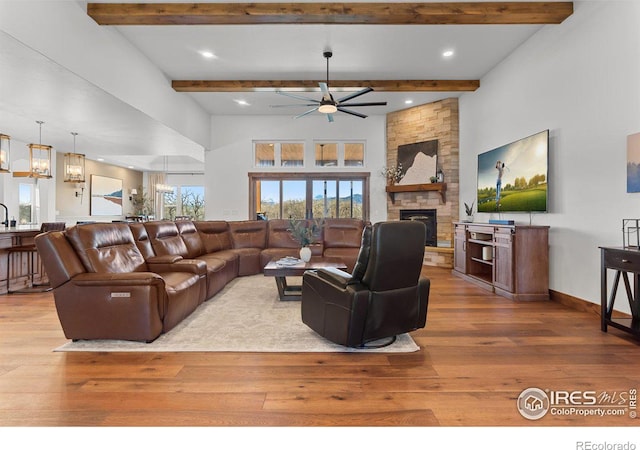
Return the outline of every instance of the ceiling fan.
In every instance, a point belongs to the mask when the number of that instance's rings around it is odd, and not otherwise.
[[[382,106],[387,105],[387,102],[351,103],[344,103],[374,90],[373,88],[368,87],[339,99],[335,101],[329,90],[329,60],[332,56],[332,51],[324,51],[323,55],[327,62],[327,73],[326,82],[320,82],[319,85],[323,95],[321,100],[318,100],[282,91],[275,91],[279,94],[307,102],[307,103],[291,105],[271,105],[271,107],[288,107],[313,106],[313,108],[295,117],[299,118],[317,111],[321,113],[326,114],[329,122],[334,122],[333,114],[337,112],[341,112],[363,118],[367,118],[367,115],[345,108],[372,106]]]

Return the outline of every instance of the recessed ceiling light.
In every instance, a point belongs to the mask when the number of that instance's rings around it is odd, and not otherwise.
[[[403,103],[408,104],[412,104],[413,102],[414,101],[410,99],[408,99]]]
[[[452,50],[445,50],[442,54],[443,57],[452,57],[454,55],[454,51]]]
[[[128,166],[129,169],[134,169],[134,166]]]
[[[213,52],[209,51],[200,51],[199,53],[204,57],[209,59],[213,59],[217,57],[216,56]]]
[[[238,105],[243,106],[250,106],[250,105],[246,100],[240,99],[234,99],[234,100]]]
[[[104,158],[97,158],[97,161],[102,162],[104,161]]]

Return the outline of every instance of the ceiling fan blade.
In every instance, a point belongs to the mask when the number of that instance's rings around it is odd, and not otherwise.
[[[319,82],[319,85],[321,90],[323,94],[323,99],[329,100],[333,102],[333,97],[330,92],[327,83],[323,82]]]
[[[333,114],[327,114],[328,121],[330,122],[334,122]]]
[[[301,107],[316,106],[315,102],[314,104],[290,104],[272,105],[268,105],[273,108],[288,107]]]
[[[314,104],[316,103],[320,103],[320,101],[310,98],[303,96],[298,95],[283,91],[276,91],[278,94],[293,98],[300,100],[314,102]]]
[[[339,111],[352,115],[362,118],[367,118],[368,116],[357,112],[348,110],[340,107],[338,107],[338,111]]]
[[[338,103],[344,102],[359,96],[367,93],[373,91],[373,88],[369,87],[366,88],[359,91],[346,96],[338,100]]]
[[[316,107],[303,113],[295,117],[295,119],[297,119],[310,114],[318,110],[318,107]]]
[[[340,103],[340,106],[349,107],[354,107],[375,106],[383,106],[387,105],[387,102],[371,102],[369,103],[352,103],[348,104]]]

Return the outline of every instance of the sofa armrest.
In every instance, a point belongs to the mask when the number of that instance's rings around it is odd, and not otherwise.
[[[156,273],[175,272],[185,272],[203,276],[205,276],[207,272],[207,266],[205,261],[194,259],[182,259],[180,256],[180,259],[173,263],[148,263],[148,266],[151,271]]]
[[[164,255],[160,256],[155,256],[151,257],[146,260],[147,264],[171,264],[179,261],[183,259],[183,257],[179,255]]]
[[[348,273],[336,268],[322,268],[315,271],[318,276],[322,279],[340,288],[345,289],[350,283],[352,276]]]
[[[162,278],[157,274],[149,272],[133,272],[129,273],[85,273],[79,274],[71,279],[71,283],[77,286],[125,286],[136,286],[147,285],[160,282],[163,282]]]

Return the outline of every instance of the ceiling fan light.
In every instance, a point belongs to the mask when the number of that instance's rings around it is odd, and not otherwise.
[[[318,111],[325,114],[332,114],[337,112],[337,108],[336,105],[330,103],[326,103],[319,106]]]

